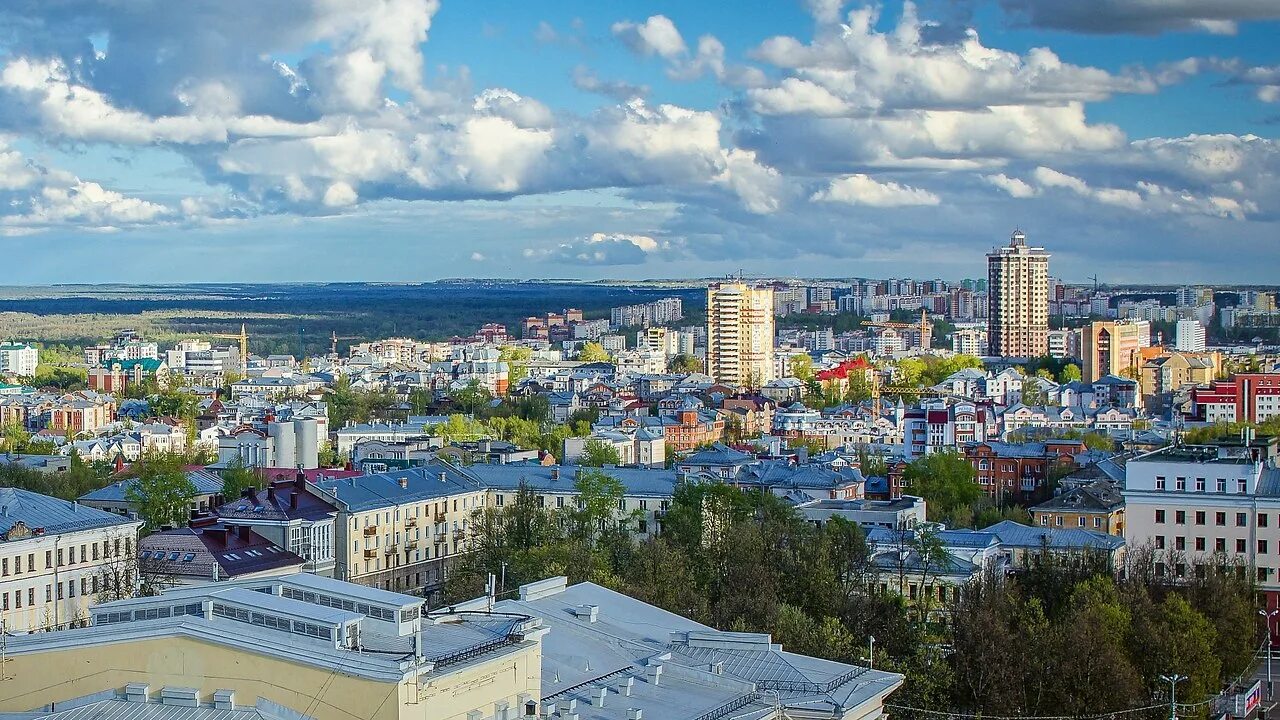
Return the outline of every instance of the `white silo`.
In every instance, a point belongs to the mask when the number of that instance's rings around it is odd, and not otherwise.
[[[318,424],[314,418],[300,418],[293,421],[296,440],[296,464],[305,469],[313,469],[319,467],[318,454],[319,447]]]
[[[268,433],[274,442],[274,451],[275,455],[273,467],[284,468],[292,468],[297,466],[297,456],[295,450],[297,443],[294,424],[287,422],[273,422],[268,424]]]

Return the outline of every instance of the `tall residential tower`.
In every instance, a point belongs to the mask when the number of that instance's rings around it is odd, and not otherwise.
[[[708,288],[707,317],[708,328],[706,358],[707,373],[717,381],[733,385],[757,388],[774,379],[774,301],[772,288],[754,288],[741,282],[715,283]]]
[[[996,248],[987,255],[988,269],[989,327],[988,331],[989,353],[994,356],[1007,357],[1036,357],[1048,354],[1048,260],[1050,256],[1043,248],[1027,246],[1024,232],[1014,231],[1008,246]]]

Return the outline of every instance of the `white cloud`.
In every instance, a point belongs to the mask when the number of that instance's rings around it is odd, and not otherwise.
[[[355,204],[358,199],[358,195],[351,185],[345,182],[339,181],[333,183],[325,190],[322,201],[325,206],[330,207],[337,208],[349,206]]]
[[[470,254],[470,259],[475,262],[483,262],[487,260],[487,257],[482,253],[478,252],[474,252]]]
[[[1274,19],[1280,18],[1280,7],[1272,0],[1215,0],[1208,2],[1200,0],[1073,0],[1064,3],[1060,0],[1000,0],[1006,11],[1025,23],[1035,26],[1089,33],[1121,33],[1154,34],[1170,31],[1197,31],[1215,34],[1236,34],[1239,21]]]
[[[1004,191],[1014,198],[1026,198],[1033,197],[1039,194],[1039,190],[1022,180],[1000,173],[991,175],[984,175],[983,179],[994,186]]]
[[[680,242],[671,240],[659,240],[647,235],[636,234],[595,232],[586,237],[545,249],[527,248],[524,252],[525,257],[546,262],[575,265],[601,266],[642,264],[655,255],[679,252]]]
[[[1123,187],[1094,187],[1081,178],[1042,166],[1033,171],[1033,179],[1044,189],[1063,189],[1095,202],[1128,210],[1152,213],[1164,213],[1202,215],[1235,220],[1244,220],[1248,214],[1257,212],[1258,207],[1255,202],[1216,195],[1201,196],[1186,190],[1175,190],[1150,181],[1138,181],[1132,189]]]
[[[627,21],[616,22],[611,27],[612,34],[635,52],[645,55],[657,55],[670,61],[688,53],[688,49],[682,36],[672,21],[664,15],[653,15],[642,23]]]
[[[831,202],[878,207],[894,207],[924,205],[938,205],[941,199],[935,194],[929,191],[892,182],[879,182],[864,174],[856,174],[830,181],[827,187],[814,193],[809,200],[816,202]]]

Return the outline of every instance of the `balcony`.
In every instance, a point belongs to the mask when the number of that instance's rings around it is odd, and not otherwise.
[[[405,545],[406,550],[413,550],[418,549],[419,541],[415,539],[413,540],[406,540]]]
[[[448,537],[447,533],[443,532],[435,532],[434,542],[438,544],[447,542]]]
[[[396,554],[399,550],[399,545],[396,543],[390,543],[384,546],[383,550],[385,555],[391,555]]]
[[[462,529],[455,529],[453,532],[453,536],[455,540],[461,540],[465,539],[466,535],[466,531]]]
[[[418,526],[418,521],[417,517],[407,517],[405,522],[405,526],[411,528]]]
[[[438,512],[434,514],[434,522],[437,524],[442,524],[446,522],[446,514],[442,512]]]
[[[363,533],[364,537],[370,537],[378,535],[378,529],[377,525],[371,525],[364,528]]]
[[[364,558],[369,559],[374,559],[377,555],[377,550],[373,548],[369,548],[364,550]]]

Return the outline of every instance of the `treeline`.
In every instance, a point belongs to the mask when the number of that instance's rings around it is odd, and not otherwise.
[[[1132,557],[1123,576],[1101,557],[1060,557],[1046,553],[1031,559],[1029,568],[1008,578],[983,577],[944,602],[910,603],[891,588],[903,586],[902,569],[876,562],[859,526],[836,519],[819,528],[803,520],[788,503],[770,494],[717,485],[682,485],[665,514],[662,534],[641,539],[633,534],[640,519],[616,514],[623,488],[605,474],[589,471],[579,481],[580,502],[562,509],[540,507],[535,491],[523,487],[505,507],[477,510],[470,525],[473,552],[460,558],[446,584],[447,603],[481,595],[488,575],[506,576],[503,592],[548,576],[567,575],[571,582],[592,581],[724,630],[768,632],[787,649],[843,662],[865,664],[874,635],[876,668],[904,673],[906,682],[893,701],[904,706],[975,713],[1077,715],[1148,706],[1162,697],[1160,674],[1179,673],[1191,677],[1178,696],[1188,702],[1199,702],[1245,669],[1259,637],[1252,584],[1235,566],[1211,565],[1194,569],[1186,583],[1176,585],[1153,572],[1156,559],[1149,554]],[[934,557],[923,534],[899,539],[904,549]]]

